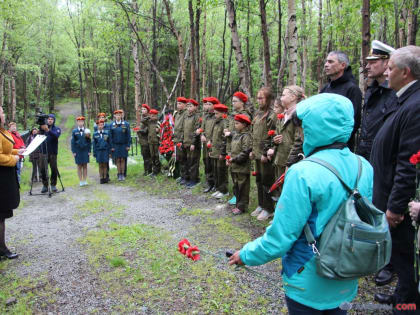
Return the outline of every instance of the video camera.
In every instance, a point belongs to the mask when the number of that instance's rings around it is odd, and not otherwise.
[[[47,122],[48,116],[49,118],[48,114],[44,114],[42,110],[42,108],[38,108],[37,111],[36,116],[35,114],[36,120],[36,125],[37,123],[40,126],[49,124]]]

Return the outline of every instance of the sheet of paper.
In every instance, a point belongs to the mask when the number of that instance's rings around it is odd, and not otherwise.
[[[26,149],[23,154],[24,156],[28,156],[29,155],[37,149],[41,143],[42,143],[46,140],[47,136],[43,135],[37,135],[32,141]]]

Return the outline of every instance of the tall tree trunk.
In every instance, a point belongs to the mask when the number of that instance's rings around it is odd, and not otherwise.
[[[7,122],[13,121],[12,120],[12,90],[11,81],[10,68],[8,71],[8,76],[7,80],[8,86],[8,99],[7,106],[8,104],[7,113]]]
[[[288,46],[288,39],[286,34],[286,38],[285,40],[283,54],[278,72],[277,85],[277,96],[278,98],[281,94],[283,89],[284,83],[284,79],[286,67],[287,59],[287,51],[286,47]]]
[[[251,92],[248,71],[248,69],[244,61],[242,51],[241,45],[237,28],[236,13],[234,4],[234,0],[225,0],[228,14],[229,18],[229,26],[231,30],[232,40],[234,50],[237,63],[238,71],[241,83],[241,86],[243,90],[247,95],[251,96]]]
[[[195,69],[196,73],[195,72],[196,83],[195,81],[196,87],[195,89],[196,93],[195,97],[199,102],[200,98],[200,59],[201,61],[200,54],[200,28],[201,6],[201,1],[197,0],[196,10],[195,33],[195,49],[196,55],[195,59],[196,63]]]
[[[359,73],[360,73],[359,80],[359,86],[364,95],[367,87],[367,76],[365,71],[367,63],[366,59],[369,53],[370,49],[371,36],[370,31],[370,0],[363,0],[362,13],[361,11],[362,17],[362,40],[361,57],[361,61]]]
[[[196,62],[195,58],[196,58],[195,48],[196,44],[195,37],[195,32],[194,13],[192,0],[189,0],[188,3],[189,12],[190,26],[190,45],[191,49],[190,70],[190,96],[192,97],[196,97]]]
[[[218,81],[217,90],[217,96],[220,100],[222,98],[224,77],[225,77],[225,61],[226,43],[225,36],[226,32],[227,18],[227,10],[225,10],[224,23],[223,31],[222,36],[222,53],[221,74]]]
[[[135,85],[134,86],[135,93],[134,98],[134,102],[136,117],[136,123],[138,127],[140,124],[140,82],[141,78],[140,73],[140,61],[138,57],[138,42],[136,37],[134,33],[132,33],[132,38],[131,42],[132,46],[132,56],[134,63],[134,81]],[[137,0],[132,0],[132,8],[136,14],[138,12],[138,5]],[[136,15],[134,15],[132,22],[133,27],[137,32],[138,30]]]
[[[263,61],[264,59],[263,65],[264,63],[263,70],[263,75],[264,85],[268,87],[272,86],[271,70],[270,63],[270,55],[268,31],[267,23],[266,10],[266,0],[259,0],[260,13],[261,23],[261,33],[263,41],[263,57],[264,55]]]
[[[282,56],[282,48],[281,50],[283,40],[282,39],[282,15],[281,0],[278,0],[278,15],[279,13],[278,19],[279,17],[278,24],[278,33],[277,56],[277,69],[279,69],[281,64]],[[249,0],[248,0],[248,2],[249,4]]]
[[[186,76],[186,70],[184,58],[184,51],[182,38],[180,34],[176,28],[174,22],[172,18],[170,9],[169,2],[168,0],[163,0],[165,5],[166,10],[169,24],[170,24],[171,30],[173,34],[177,40],[178,46],[178,53],[179,63],[181,71],[180,93],[183,96],[185,92]]]
[[[399,42],[399,47],[402,47],[407,45],[406,29],[407,15],[407,7],[403,7],[401,11],[400,12],[400,21],[399,36],[400,44]]]
[[[416,39],[418,28],[418,24],[417,20],[418,18],[419,0],[414,0],[410,9],[409,7],[408,16],[408,33],[407,44],[410,45],[416,45]]]
[[[81,58],[80,49],[79,47],[77,51],[78,57],[78,72],[79,84],[79,88],[81,107],[81,115],[84,116],[85,116],[85,108],[84,99],[83,84],[82,71]]]
[[[152,61],[156,66],[157,64],[157,44],[158,38],[157,40],[156,23],[156,19],[157,1],[153,0],[152,7],[152,14],[153,18],[152,29]],[[158,89],[157,76],[155,72],[151,70],[152,78],[152,83],[151,100],[152,106],[157,106],[158,102],[157,98],[158,96]]]
[[[25,69],[23,72],[23,94],[24,112],[23,127],[26,131],[27,127],[28,107],[27,88],[27,72]]]
[[[36,83],[35,93],[36,99],[36,105],[39,106],[41,97],[41,93],[42,79],[42,75],[41,70],[40,68],[38,74],[37,72]]]
[[[247,0],[247,24],[246,28],[247,32],[246,41],[246,56],[247,60],[246,64],[247,68],[248,78],[250,86],[250,90],[252,93],[253,89],[253,84],[251,68],[250,69],[251,62],[250,43],[249,36],[250,38],[250,0]],[[225,19],[226,21],[226,17],[225,15]]]
[[[322,18],[323,16],[322,11],[323,5],[323,0],[319,0],[319,6],[318,27],[318,37],[317,54],[318,58],[317,59],[317,75],[318,87],[318,91],[320,91],[323,85],[322,78],[323,78],[322,71],[323,73],[323,68],[322,66],[324,57],[322,51],[322,39],[323,33]]]
[[[296,17],[296,13],[295,0],[288,0],[288,38],[289,66],[289,72],[288,85],[295,85],[297,76],[297,34]]]
[[[394,0],[394,26],[395,24],[394,33],[394,46],[396,49],[400,47],[400,43],[399,28],[399,15],[398,0]]]
[[[117,56],[116,54],[117,59],[117,63],[119,71],[119,82],[118,80],[119,86],[120,108],[124,110],[125,115],[127,115],[127,110],[125,102],[124,89],[125,91],[124,77],[124,73],[123,60],[121,54],[121,47],[119,47],[117,51]]]
[[[207,66],[206,45],[206,41],[207,21],[207,11],[205,6],[204,8],[203,21],[202,42],[202,52],[201,56],[202,64],[202,94],[203,96],[208,95],[207,92]]]
[[[55,77],[56,65],[54,61],[52,59],[50,62],[50,71],[48,87],[48,93],[49,107],[49,111],[50,113],[54,112],[55,106]]]
[[[17,122],[16,121],[16,73],[14,67],[15,66],[11,66],[10,72],[9,74],[11,78],[10,77],[11,86],[10,84],[11,90],[11,121]]]
[[[4,74],[1,74],[0,77],[0,107],[3,107],[4,105]]]
[[[306,0],[301,0],[302,8],[302,33],[301,37],[302,39],[302,46],[303,50],[302,55],[302,68],[301,81],[301,85],[304,90],[306,90],[306,81],[308,65],[308,32],[306,20]]]

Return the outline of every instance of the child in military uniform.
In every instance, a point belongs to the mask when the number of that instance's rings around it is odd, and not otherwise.
[[[203,163],[205,168],[205,172],[207,184],[207,186],[204,190],[205,194],[209,192],[214,188],[214,173],[212,167],[211,159],[209,156],[209,150],[206,144],[211,135],[215,120],[214,115],[214,111],[213,106],[220,103],[216,97],[207,97],[203,99],[203,111],[204,111],[201,124],[201,128],[196,132],[201,135],[200,139],[203,146],[203,153]]]
[[[154,176],[160,174],[161,164],[159,158],[159,136],[160,128],[158,122],[158,111],[152,108],[149,112],[149,117],[147,129],[148,131],[148,141],[150,153],[151,154],[152,174]]]
[[[91,151],[91,137],[90,130],[84,127],[85,117],[79,116],[76,120],[77,124],[77,128],[72,131],[71,146],[71,150],[75,159],[75,163],[77,164],[78,178],[79,176],[80,186],[84,186],[87,185],[87,165],[89,162],[89,158]]]
[[[185,184],[188,188],[192,188],[199,183],[199,165],[201,149],[200,144],[200,135],[195,132],[200,126],[200,116],[197,110],[199,103],[193,99],[189,99],[187,103],[187,113],[184,119],[184,124],[182,140],[183,146],[186,153],[186,168],[184,180]]]
[[[150,119],[149,114],[151,108],[146,104],[142,104],[141,111],[141,117],[139,130],[137,133],[139,139],[144,166],[144,176],[152,174],[152,167],[151,156],[148,139],[148,123]]]
[[[228,107],[223,104],[218,104],[213,106],[215,113],[215,120],[213,128],[210,139],[207,144],[207,146],[210,150],[209,155],[211,159],[214,173],[215,186],[216,192],[211,195],[219,200],[220,199],[228,195],[228,189],[227,168],[225,160],[226,152],[226,143],[223,134],[225,127],[225,122],[226,114],[228,111]]]
[[[271,108],[272,96],[271,89],[264,87],[259,90],[257,96],[257,100],[259,104],[259,109],[254,118],[253,117],[252,130],[253,149],[251,153],[251,158],[255,159],[256,173],[256,180],[258,195],[258,207],[250,214],[257,217],[258,220],[266,220],[274,215],[274,203],[269,192],[270,189],[275,180],[274,177],[274,167],[267,157],[267,151],[269,148],[271,139],[268,133],[270,130],[274,130],[277,117]]]
[[[231,154],[226,157],[226,164],[230,167],[233,184],[233,191],[236,198],[236,206],[232,211],[233,214],[237,215],[247,211],[249,202],[250,180],[250,173],[251,163],[249,155],[252,150],[252,138],[249,129],[251,122],[250,118],[244,114],[239,114],[234,116],[236,132],[232,138],[231,147]]]
[[[182,139],[184,124],[184,119],[186,115],[186,106],[188,100],[184,97],[177,97],[177,110],[174,114],[174,130],[173,141],[175,145],[175,155],[176,161],[175,168],[174,177],[177,178],[177,182],[181,184],[186,184],[184,179],[185,175],[186,153],[182,145]]]
[[[125,168],[125,160],[128,156],[128,152],[130,148],[131,142],[131,137],[129,125],[128,123],[122,120],[122,110],[116,110],[114,113],[115,117],[115,121],[113,121],[110,127],[110,139],[112,156],[115,161],[117,168],[117,177],[119,181],[125,180],[124,172]]]
[[[110,146],[109,131],[105,129],[105,120],[101,119],[96,122],[97,126],[97,130],[93,136],[93,153],[96,160],[99,165],[99,170],[100,184],[108,183],[107,174],[107,168],[109,160],[110,152]]]

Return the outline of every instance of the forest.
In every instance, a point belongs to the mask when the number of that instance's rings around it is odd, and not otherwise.
[[[157,109],[174,108],[176,97],[182,95],[200,100],[204,96],[215,96],[228,105],[233,92],[240,90],[251,96],[251,104],[260,86],[270,86],[277,96],[287,84],[300,84],[309,96],[315,94],[327,80],[323,73],[324,60],[329,51],[341,50],[349,55],[353,73],[364,90],[367,83],[363,69],[366,57],[369,53],[371,40],[378,39],[396,48],[419,43],[418,20],[419,0],[148,0],[1,0],[0,5],[0,105],[4,106],[8,121],[17,121],[24,129],[29,128],[35,114],[35,108],[40,107],[46,112],[54,112],[55,103],[63,97],[80,98],[80,114],[93,118],[99,112],[111,113],[116,109],[123,109],[128,119],[135,120],[138,106],[145,102]]]

